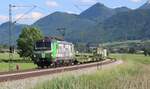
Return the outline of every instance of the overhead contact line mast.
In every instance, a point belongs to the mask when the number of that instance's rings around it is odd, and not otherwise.
[[[13,41],[12,35],[13,25],[23,17],[27,14],[31,12],[34,8],[36,8],[35,4],[34,7],[33,5],[31,6],[17,5],[15,5],[9,4],[9,30],[8,34],[9,38],[9,71],[12,71],[12,67],[13,69],[12,65],[13,55],[14,49],[14,45],[12,39]],[[19,17],[18,19],[13,22],[12,17],[12,8],[16,8],[14,7],[32,7],[32,8]]]

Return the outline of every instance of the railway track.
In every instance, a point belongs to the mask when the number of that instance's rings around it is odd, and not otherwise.
[[[70,66],[64,67],[53,68],[47,69],[38,69],[23,71],[14,72],[10,72],[0,73],[0,82],[3,82],[16,80],[23,79],[27,78],[40,76],[52,74],[59,73],[67,71],[79,70],[80,69],[93,67],[97,66],[97,67],[111,63],[115,62],[115,60],[109,59],[107,59],[107,60],[99,62],[90,63],[77,65]]]

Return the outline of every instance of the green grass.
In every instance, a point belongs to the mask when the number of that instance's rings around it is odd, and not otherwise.
[[[10,65],[12,70],[16,70],[16,65],[18,64],[20,66],[20,70],[23,70],[35,68],[38,67],[33,63],[29,63],[25,63],[25,61],[23,61],[23,58],[20,57],[19,54],[15,53],[13,55],[13,60],[16,60],[22,63],[17,63],[13,61],[11,65]],[[9,53],[0,53],[0,72],[10,71],[9,70],[9,63],[10,62],[6,63],[1,60],[7,60],[5,61],[9,60]],[[29,61],[26,61],[27,62]]]
[[[9,53],[0,53],[0,60],[9,60]],[[16,60],[21,60],[23,59],[19,56],[20,55],[16,53],[14,54],[13,55],[13,59]]]
[[[38,67],[33,63],[13,63],[10,65],[12,70],[15,71],[16,69],[16,65],[19,65],[21,71],[22,70],[23,70],[35,68]],[[4,72],[9,71],[9,63],[0,63],[0,72]]]
[[[125,61],[129,63],[131,62],[143,64],[150,64],[150,56],[145,56],[141,54],[136,55],[138,54],[111,54],[111,57],[124,60]]]
[[[33,89],[36,89],[150,89],[150,87],[148,88],[147,87],[147,85],[145,85],[150,77],[149,75],[150,73],[150,68],[149,70],[150,64],[150,57],[146,57],[142,55],[123,54],[112,54],[111,56],[116,58],[124,60],[124,64],[120,65],[116,67],[105,70],[97,71],[95,73],[82,75],[78,76],[70,75],[65,75],[61,77],[55,78],[49,81],[45,81],[45,83],[39,84]]]
[[[123,44],[136,43],[142,43],[141,40],[127,40],[129,41],[117,42],[112,42],[104,43],[105,46],[110,45],[118,45]]]

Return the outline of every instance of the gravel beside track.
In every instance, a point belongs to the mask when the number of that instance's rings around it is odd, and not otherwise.
[[[111,67],[115,65],[122,64],[123,62],[122,61],[116,61],[116,62],[113,62],[112,60],[110,64],[110,60],[106,60],[106,61],[104,61],[103,63],[90,63],[91,64],[77,65],[77,66],[71,66],[71,67],[55,68],[55,69],[45,69],[45,70],[39,70],[42,71],[42,73],[44,73],[44,74],[41,74],[39,71],[40,74],[38,74],[34,76],[31,76],[32,75],[32,73],[31,74],[29,73],[30,75],[27,76],[28,77],[24,76],[24,74],[21,77],[19,73],[17,75],[14,75],[15,77],[14,78],[16,78],[16,76],[17,76],[17,79],[19,74],[19,80],[14,79],[15,81],[10,81],[10,80],[13,80],[13,79],[11,79],[9,80],[9,81],[1,82],[0,85],[1,86],[0,89],[28,89],[33,87],[36,85],[40,82],[40,83],[46,81],[46,80],[50,80],[51,79],[60,76],[66,75],[69,74],[69,75],[72,74],[72,75],[81,75],[81,74],[87,74],[87,73],[91,73],[94,72],[96,69],[103,69],[108,67]],[[52,71],[47,74],[47,70],[49,71]],[[8,78],[9,75],[4,75],[7,76],[7,79],[10,79]],[[101,64],[105,64],[105,65],[101,65]],[[80,67],[77,67],[77,66],[80,66]],[[41,76],[41,75],[44,75],[44,76]],[[24,78],[26,78],[25,80]],[[66,72],[63,72],[66,71]],[[98,65],[100,65],[98,66]],[[65,68],[67,68],[65,69]],[[62,70],[63,69],[63,70]],[[35,71],[34,71],[35,72]],[[1,77],[2,78],[2,77]]]

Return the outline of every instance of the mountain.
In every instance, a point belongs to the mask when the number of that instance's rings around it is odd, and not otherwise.
[[[132,10],[126,7],[121,7],[113,9],[111,8],[106,7],[105,5],[100,3],[97,3],[95,4],[86,10],[82,12],[79,16],[79,17],[87,19],[98,22],[102,22],[112,16],[116,14],[117,13],[124,12]]]
[[[96,41],[94,37],[98,36],[97,37],[97,39],[100,35],[99,34],[100,31],[95,31],[94,27],[96,27],[98,23],[102,23],[107,19],[108,19],[112,16],[118,13],[130,11],[130,9],[125,7],[115,8],[117,9],[112,9],[107,7],[102,4],[98,3],[97,3],[92,6],[78,15],[74,14],[71,14],[63,12],[55,12],[43,18],[42,18],[33,24],[35,26],[39,27],[45,35],[57,35],[59,34],[57,30],[55,29],[60,28],[66,28],[66,34],[65,39],[69,41],[74,41],[72,42],[80,41],[89,42]],[[89,36],[90,35],[92,36]]]
[[[101,42],[115,41],[134,40],[139,40],[150,39],[150,20],[149,22],[150,17],[150,13],[149,9],[140,9],[145,7],[144,6],[148,8],[149,4],[147,3],[135,10],[130,9],[126,7],[122,7],[116,8],[115,9],[109,8],[104,5],[100,3],[97,3],[92,6],[78,15],[79,14],[71,14],[64,12],[55,12],[44,17],[32,24],[32,26],[35,26],[41,29],[42,32],[47,36],[56,36],[60,35],[60,34],[57,29],[60,28],[65,28],[66,30],[65,38],[67,41],[76,42],[96,43]],[[7,22],[5,23],[0,25],[0,38],[4,39],[0,39],[0,43],[8,43],[8,27],[9,23]],[[27,25],[18,24],[14,24],[13,35],[15,41],[18,37],[20,33],[22,28]]]
[[[63,27],[67,28],[68,27],[68,23],[69,24],[77,18],[77,15],[73,14],[69,14],[64,12],[55,12],[51,14],[38,20],[38,21],[33,24],[33,25],[38,27],[43,30],[43,32],[47,35],[56,35],[57,33],[56,29],[59,28],[63,28],[61,27],[65,28]]]
[[[150,1],[148,0],[145,4],[138,8],[139,9],[150,9]]]
[[[150,39],[150,11],[148,10],[130,10],[132,11],[118,13],[114,15],[108,19],[101,23],[98,24],[94,27],[88,29],[92,29],[87,31],[86,30],[86,35],[81,39],[84,39],[84,42],[92,42],[90,43],[105,42],[121,41],[130,40],[146,40]]]
[[[105,20],[105,22],[103,24],[103,28],[107,36],[103,37],[107,39],[104,40],[110,41],[111,39],[111,41],[118,40],[116,41],[131,40],[135,40],[142,39],[142,40],[146,39],[150,39],[150,19],[149,21],[150,17],[150,11],[148,10],[136,10],[132,11],[119,13],[113,16],[109,19]],[[98,26],[97,28],[99,28]],[[106,38],[107,37],[109,38]]]
[[[97,3],[95,4],[91,7],[84,11],[79,15],[79,17],[91,20],[101,22],[110,17],[113,15],[114,15],[115,11],[113,9],[109,8],[104,5],[100,3]]]
[[[1,45],[2,44],[6,44],[9,43],[9,22],[7,22],[0,25],[0,38],[3,38],[1,39],[0,40]],[[13,26],[12,29],[12,34],[13,44],[17,39],[18,37],[22,30],[21,30],[24,26],[28,26],[27,25],[21,24],[10,24]]]
[[[62,28],[66,28],[66,39],[70,41],[71,39],[71,41],[75,40],[74,41],[78,39],[80,39],[80,33],[85,32],[87,28],[94,26],[95,26],[96,23],[90,20],[86,19],[79,18],[78,15],[66,13],[64,12],[56,12],[54,13],[53,13],[43,18],[42,18],[33,24],[35,26],[39,27],[45,35],[56,35],[61,34],[55,29]]]
[[[132,10],[126,7],[118,7],[120,8],[115,8],[115,11],[116,13],[125,12],[131,11]]]

